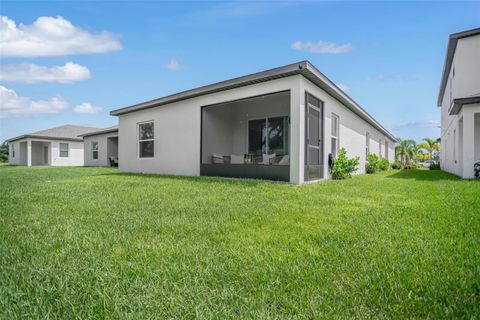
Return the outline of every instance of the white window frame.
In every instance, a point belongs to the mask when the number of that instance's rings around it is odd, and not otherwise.
[[[59,157],[62,158],[69,158],[69,143],[59,143]],[[62,156],[62,151],[66,151],[67,153],[67,155],[66,156]],[[62,150],[62,145],[66,145],[66,150]]]
[[[12,158],[15,158],[15,144],[13,143],[11,144]]]
[[[389,145],[388,140],[385,140],[385,159],[389,160],[388,159],[389,153],[388,147],[389,149]]]
[[[149,121],[145,121],[137,123],[137,158],[140,159],[153,159],[155,156],[155,133],[154,120],[147,120]],[[143,125],[148,124],[151,123],[153,127],[153,138],[151,139],[140,139],[140,126]],[[141,156],[141,148],[140,146],[142,142],[147,142],[152,140],[153,144],[153,155],[150,157]]]
[[[91,160],[96,161],[99,159],[99,145],[98,141],[92,141],[91,144]],[[95,150],[97,152],[97,156],[95,159],[94,154]],[[94,144],[96,144],[96,149],[94,149]]]
[[[335,154],[333,151],[333,143],[331,146],[331,152],[334,157],[337,157],[339,151],[340,143],[340,139],[339,135],[340,131],[340,118],[337,114],[333,113],[331,115],[331,144],[334,139],[335,141]],[[336,132],[333,132],[334,128],[334,123],[336,119]]]

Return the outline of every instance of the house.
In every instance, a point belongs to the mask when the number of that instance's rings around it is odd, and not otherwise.
[[[110,114],[119,117],[119,170],[123,172],[149,173],[194,176],[216,176],[257,178],[287,181],[296,184],[330,178],[328,163],[329,154],[337,155],[339,148],[345,147],[349,157],[360,156],[360,173],[364,172],[367,152],[374,152],[393,162],[396,138],[369,114],[308,61],[303,61],[273,69],[197,88],[112,111]]]
[[[441,109],[441,135],[442,147],[440,159],[441,168],[464,178],[474,178],[474,163],[480,160],[480,28],[471,30],[457,33],[450,35],[446,55],[438,98],[438,105]]]
[[[18,165],[33,166],[41,165],[46,166],[84,166],[84,147],[83,140],[77,135],[93,131],[100,130],[97,128],[69,125],[62,126],[26,134],[6,140],[9,146],[9,163]]]
[[[111,160],[118,162],[118,126],[113,126],[108,128],[92,131],[79,136],[83,138],[84,144],[84,166],[111,166]]]

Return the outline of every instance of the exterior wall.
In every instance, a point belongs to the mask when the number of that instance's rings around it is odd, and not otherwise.
[[[21,157],[21,146],[20,141],[13,141],[8,143],[9,147],[9,156],[8,161],[10,164],[19,165],[26,165],[26,160],[23,164]],[[24,151],[26,156],[26,143],[24,146]],[[15,152],[15,156],[13,156],[13,152],[12,147],[14,148]]]
[[[41,139],[24,139],[10,142],[9,145],[14,144],[15,146],[15,157],[12,156],[10,147],[9,158],[9,163],[19,165],[45,165],[43,161],[43,145],[49,145],[49,164],[53,166],[83,166],[84,162],[83,147],[83,142]],[[67,158],[60,157],[59,152],[59,143],[69,143],[69,157]],[[30,152],[30,158],[28,155]]]
[[[475,114],[474,121],[474,161],[476,162],[480,161],[480,112],[479,112]]]
[[[327,159],[330,152],[331,115],[332,111],[340,117],[340,147],[345,147],[349,157],[359,156],[361,161],[359,173],[365,173],[365,150],[366,132],[370,133],[370,151],[379,154],[379,140],[382,141],[382,155],[385,155],[385,141],[389,140],[389,161],[393,162],[395,142],[387,137],[317,86],[302,76],[297,75],[280,79],[198,97],[179,102],[125,114],[119,116],[119,170],[123,172],[151,173],[196,176],[200,174],[201,107],[255,96],[289,90],[290,94],[290,130],[289,135],[291,160],[290,165],[290,182],[297,184],[304,182],[305,99],[305,90],[324,101],[324,125],[325,141],[324,164],[328,163]],[[154,120],[154,158],[138,158],[138,123]],[[327,165],[325,165],[325,177],[329,178]],[[227,119],[228,115],[221,115]],[[209,134],[222,134],[213,132]]]
[[[331,151],[331,129],[332,123],[331,118],[332,112],[339,116],[339,147],[346,149],[348,157],[360,156],[360,165],[357,174],[365,173],[366,153],[366,133],[370,133],[370,152],[379,154],[380,148],[379,142],[381,139],[382,147],[382,157],[385,157],[385,141],[388,141],[388,161],[394,162],[394,152],[395,142],[382,133],[331,96],[323,90],[303,77],[301,83],[301,90],[306,91],[324,102],[324,159],[325,169],[324,176],[331,179],[331,175],[328,172],[328,156]],[[305,102],[302,102],[302,111],[306,110],[304,106]],[[302,152],[301,162],[304,163],[304,157]],[[303,138],[301,145],[304,145]]]
[[[85,166],[110,166],[109,157],[118,158],[118,145],[116,145],[108,138],[118,138],[118,132],[107,133],[84,137],[84,162]],[[96,161],[92,157],[92,142],[98,142],[98,158]],[[112,152],[113,148],[116,151]]]
[[[466,178],[470,178],[474,176],[470,173],[473,167],[473,163],[468,163],[474,156],[474,150],[473,139],[468,138],[473,136],[473,117],[475,105],[465,105],[458,115],[448,115],[453,103],[453,99],[469,97],[480,93],[480,57],[480,35],[458,40],[444,95],[442,100],[441,111],[441,139],[442,143],[440,157],[441,169]]]
[[[291,114],[291,122],[290,141],[298,140],[299,132],[293,129],[299,126],[300,119],[297,111],[299,104],[299,80],[301,76],[292,76],[263,83],[202,96],[154,108],[147,109],[119,116],[119,170],[123,172],[133,172],[198,176],[200,172],[201,107],[214,104],[282,91],[290,90],[290,106],[295,110],[295,114]],[[154,120],[154,158],[138,158],[138,123],[150,120]],[[292,146],[291,153],[290,180],[294,183],[299,183],[298,161],[293,161],[298,155],[298,150]]]

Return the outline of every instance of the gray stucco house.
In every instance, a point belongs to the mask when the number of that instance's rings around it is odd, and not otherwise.
[[[220,82],[115,110],[110,114],[118,117],[118,151],[120,171],[195,176],[215,176],[261,178],[286,181],[296,184],[330,178],[327,162],[329,154],[336,155],[339,149],[345,147],[350,157],[360,156],[360,173],[364,172],[366,157],[369,152],[374,152],[390,161],[394,160],[395,137],[357,103],[308,61],[302,61],[296,63]]]
[[[99,128],[71,125],[65,125],[57,127],[34,132],[11,138],[6,141],[9,146],[9,163],[18,165],[33,166],[41,165],[48,166],[84,166],[84,146],[83,139],[78,135],[99,130]]]

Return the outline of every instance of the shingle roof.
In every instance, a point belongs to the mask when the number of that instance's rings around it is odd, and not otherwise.
[[[100,130],[100,128],[89,127],[73,125],[64,125],[57,127],[34,132],[15,137],[7,140],[9,142],[21,139],[28,138],[52,139],[57,140],[84,141],[78,135],[83,134],[90,132]]]
[[[113,126],[97,130],[85,133],[78,135],[79,137],[83,137],[96,135],[108,133],[118,132],[118,125],[114,125],[116,126]]]
[[[358,104],[308,61],[304,60],[299,62],[256,73],[224,81],[193,89],[174,94],[123,108],[111,111],[110,115],[117,116],[149,108],[156,107],[200,96],[260,83],[272,80],[299,74],[310,80],[344,105],[387,136],[394,141],[397,141],[395,137]]]

